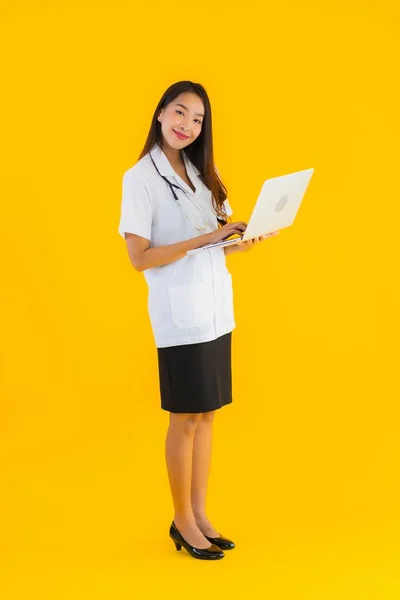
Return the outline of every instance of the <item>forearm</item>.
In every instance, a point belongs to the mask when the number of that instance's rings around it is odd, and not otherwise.
[[[149,248],[142,253],[137,265],[136,266],[137,270],[142,271],[152,268],[162,266],[176,261],[184,257],[188,250],[196,249],[209,243],[208,233],[184,241],[169,245],[157,247]]]
[[[224,247],[225,254],[226,256],[240,251],[240,245],[238,244],[233,244]]]

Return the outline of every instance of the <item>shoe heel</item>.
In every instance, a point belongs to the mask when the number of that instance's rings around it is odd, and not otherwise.
[[[169,534],[175,545],[177,551],[180,551],[183,546],[191,556],[198,559],[213,560],[221,559],[225,556],[224,552],[221,550],[211,542],[211,546],[203,549],[197,548],[192,546],[184,539],[173,521],[171,525]]]
[[[182,545],[174,540],[173,539],[174,544],[175,544],[177,552],[178,551],[180,551],[182,547]]]

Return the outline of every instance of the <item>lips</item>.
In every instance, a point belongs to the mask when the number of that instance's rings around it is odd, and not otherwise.
[[[179,139],[188,139],[188,136],[183,135],[179,133],[174,130],[173,130],[175,134],[176,134]]]

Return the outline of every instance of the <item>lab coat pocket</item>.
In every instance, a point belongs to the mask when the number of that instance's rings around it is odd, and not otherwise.
[[[214,316],[213,291],[203,282],[186,284],[168,287],[168,292],[173,322],[178,327],[183,329],[196,327],[200,327],[212,322]]]

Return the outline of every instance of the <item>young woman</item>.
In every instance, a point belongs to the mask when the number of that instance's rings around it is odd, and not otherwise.
[[[188,81],[174,83],[165,91],[155,110],[146,142],[136,164],[124,173],[119,233],[125,240],[130,261],[136,270],[144,273],[148,286],[148,310],[157,349],[161,407],[170,413],[165,449],[168,474],[175,511],[169,534],[179,551],[183,545],[192,557],[203,559],[220,559],[224,557],[224,550],[234,548],[235,544],[217,532],[206,515],[206,494],[211,456],[213,419],[217,410],[232,402],[231,367],[231,334],[235,327],[231,275],[226,266],[226,255],[250,250],[269,235],[246,242],[205,250],[197,254],[187,255],[187,251],[245,232],[246,225],[244,221],[231,222],[231,210],[225,189],[214,163],[211,108],[208,96],[202,85]]]

